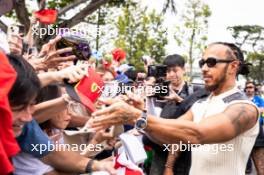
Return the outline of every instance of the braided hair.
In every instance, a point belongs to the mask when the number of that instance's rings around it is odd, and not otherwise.
[[[228,47],[232,52],[231,57],[235,56],[235,59],[238,59],[240,62],[239,71],[238,69],[237,75],[241,74],[242,75],[248,75],[250,71],[249,70],[249,66],[253,64],[245,62],[243,53],[241,49],[234,44],[233,43],[223,42],[216,42],[212,44],[220,44]]]

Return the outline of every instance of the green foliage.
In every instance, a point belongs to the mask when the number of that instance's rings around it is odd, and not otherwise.
[[[127,52],[127,59],[130,63],[135,65],[139,69],[143,70],[143,62],[140,61],[140,58],[144,55],[148,55],[152,57],[156,62],[160,63],[165,54],[165,48],[164,48],[167,43],[167,38],[166,29],[162,26],[163,20],[163,16],[158,14],[154,10],[148,14],[146,13],[147,9],[142,9],[138,4],[130,4],[134,2],[132,0],[127,2],[131,2],[129,5],[123,8],[122,15],[118,17],[118,22],[117,20],[116,26],[118,30],[118,35],[115,41],[115,46],[122,48]]]
[[[239,25],[241,26],[236,26],[228,27],[228,28],[231,32],[232,36],[235,38],[236,42],[237,45],[242,49],[245,54],[245,57],[248,62],[252,64],[250,68],[250,73],[247,78],[258,82],[261,83],[264,81],[264,73],[263,75],[264,69],[264,48],[263,44],[264,40],[264,27],[256,25]]]
[[[60,9],[70,4],[71,2],[72,4],[72,0],[63,0],[57,1],[51,0],[47,0],[46,3],[46,8],[53,9]],[[5,16],[15,19],[16,19],[16,14],[14,10],[10,11],[9,13],[5,14]],[[34,0],[30,0],[27,5],[28,5],[32,2],[30,1],[36,1]],[[37,11],[39,9],[37,8],[38,9],[33,9],[33,11]],[[29,16],[33,16],[32,15],[29,11]],[[27,7],[29,10],[28,6]],[[26,1],[28,0],[24,0]]]
[[[259,83],[263,83],[264,79],[264,50],[257,53],[252,52],[247,55],[247,61],[253,64],[250,68],[250,75],[249,73],[248,78],[258,82]]]
[[[139,0],[110,0],[106,5],[95,7],[99,9],[95,13],[83,18],[83,22],[87,23],[94,28],[96,26],[99,35],[92,34],[91,44],[96,40],[96,46],[98,46],[99,50],[104,50],[102,46],[108,44],[112,47],[111,43],[115,43],[115,47],[120,47],[126,50],[129,62],[135,64],[139,68],[143,68],[143,63],[140,62],[140,58],[144,55],[151,55],[157,62],[161,62],[161,58],[165,55],[165,46],[167,43],[167,38],[166,29],[162,26],[163,20],[163,16],[153,11],[146,15],[146,9],[141,9]],[[46,0],[46,8],[52,9],[56,9],[59,11],[74,2],[71,0],[62,0],[58,1],[50,0]],[[27,10],[30,14],[31,12],[39,9],[35,5],[33,10],[31,5],[34,0],[25,0]],[[53,26],[54,27],[58,26],[64,22],[63,16],[60,16],[57,21]],[[40,45],[47,41],[37,38],[36,45]],[[7,15],[16,19],[14,11],[13,11]],[[121,9],[123,14],[118,18],[117,16]],[[94,0],[87,0],[87,5]],[[75,13],[79,12],[75,5]],[[118,31],[117,37],[114,33],[117,29]],[[170,0],[170,6],[174,0]],[[104,49],[109,51],[109,48]]]
[[[185,49],[186,53],[179,53],[182,54],[187,54],[188,56],[188,61],[190,70],[189,71],[189,75],[191,79],[193,75],[193,67],[194,59],[200,57],[205,47],[205,43],[207,40],[208,19],[211,15],[211,11],[208,5],[204,3],[200,0],[188,0],[185,5],[184,9],[181,13],[181,19],[179,19],[183,22],[179,24],[175,27],[176,31],[174,37],[175,40],[177,44],[181,47]]]
[[[264,38],[263,33],[264,35],[264,27],[256,25],[238,25],[240,26],[236,26],[228,27],[228,28],[231,32],[232,36],[235,38],[236,42],[237,45],[242,48],[245,44],[246,45],[250,46],[253,50],[254,51],[260,50],[262,46],[263,47]]]
[[[16,15],[15,10],[13,10],[9,12],[4,15],[4,16],[14,19],[16,19]]]
[[[53,1],[50,0],[48,1],[47,2],[47,7],[52,9],[56,9],[54,8],[58,9],[62,8],[70,4],[71,2],[72,4],[72,0],[65,0],[57,1],[51,0]]]
[[[126,0],[110,0],[110,2],[108,4],[109,7],[120,7],[126,5]]]

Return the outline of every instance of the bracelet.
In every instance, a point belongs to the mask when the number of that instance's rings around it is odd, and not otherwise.
[[[92,170],[92,167],[94,160],[92,159],[88,161],[90,162],[87,163],[87,165],[85,169],[85,173],[90,173],[94,170]]]

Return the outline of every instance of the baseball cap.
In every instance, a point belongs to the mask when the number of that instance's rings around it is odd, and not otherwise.
[[[90,76],[86,76],[79,81],[79,82],[72,84],[65,82],[66,90],[70,97],[74,100],[81,103],[92,112],[96,111],[95,110],[95,108],[94,104],[96,101],[100,96],[103,90],[104,84],[102,79],[101,78],[100,74],[97,73],[94,69],[90,68],[88,70],[88,75]]]

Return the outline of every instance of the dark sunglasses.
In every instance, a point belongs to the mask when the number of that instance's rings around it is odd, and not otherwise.
[[[199,61],[199,66],[201,69],[204,65],[205,63],[209,68],[213,67],[218,63],[229,63],[234,61],[234,59],[230,60],[217,59],[212,57],[207,58],[206,60],[202,59]]]
[[[254,86],[247,86],[246,89],[250,89],[255,88]]]

